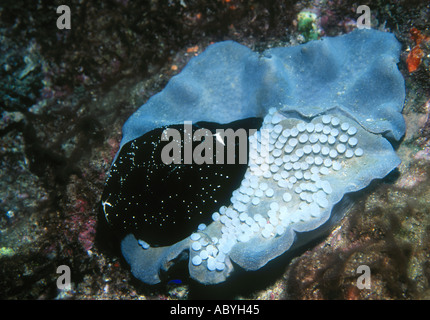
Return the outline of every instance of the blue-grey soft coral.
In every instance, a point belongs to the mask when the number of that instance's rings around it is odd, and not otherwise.
[[[240,187],[232,195],[230,205],[222,207],[212,214],[213,223],[197,228],[193,234],[172,246],[162,247],[151,247],[131,234],[124,237],[121,246],[123,254],[138,279],[150,284],[158,283],[160,270],[166,271],[182,252],[189,252],[189,268],[191,277],[203,283],[212,284],[224,281],[233,270],[232,261],[246,270],[255,270],[292,248],[300,246],[329,228],[342,212],[332,210],[347,194],[365,188],[373,179],[382,178],[399,165],[400,161],[388,140],[399,140],[405,132],[405,124],[401,112],[405,96],[404,81],[397,67],[400,46],[393,34],[370,30],[355,30],[349,34],[333,38],[325,38],[295,47],[275,48],[259,54],[237,43],[229,41],[214,44],[201,54],[191,60],[181,73],[171,79],[164,90],[153,97],[128,119],[124,126],[121,146],[151,130],[167,125],[202,121],[226,123],[251,117],[265,118],[259,131],[250,137],[249,165]]]

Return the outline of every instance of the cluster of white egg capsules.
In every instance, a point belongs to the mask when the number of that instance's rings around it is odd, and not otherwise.
[[[206,225],[200,225],[197,232],[191,235],[193,255],[191,262],[197,267],[205,262],[209,271],[224,270],[226,256],[237,242],[246,242],[257,235],[263,241],[284,234],[288,226],[300,222],[304,222],[320,217],[322,210],[329,208],[330,202],[329,197],[333,190],[331,184],[323,178],[334,171],[340,171],[347,160],[353,157],[360,157],[364,154],[356,139],[357,128],[346,122],[341,123],[337,116],[324,115],[316,117],[309,122],[302,120],[294,120],[295,126],[285,127],[292,121],[279,113],[272,107],[265,118],[261,129],[249,137],[249,166],[239,189],[234,191],[231,198],[231,206],[221,208],[212,215],[213,221],[221,224],[220,237],[208,237],[204,232]]]

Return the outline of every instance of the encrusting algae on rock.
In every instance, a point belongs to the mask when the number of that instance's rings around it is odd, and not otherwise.
[[[316,25],[317,16],[315,13],[308,11],[301,11],[297,16],[297,26],[298,30],[303,36],[306,42],[310,41],[311,40],[317,40],[319,35],[317,24]]]

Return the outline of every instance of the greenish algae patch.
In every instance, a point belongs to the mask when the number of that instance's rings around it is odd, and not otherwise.
[[[14,253],[15,253],[13,249],[8,247],[1,247],[0,250],[0,258],[4,257],[5,256],[9,257],[14,255]]]
[[[297,18],[298,22],[298,31],[302,34],[305,39],[306,43],[307,42],[311,40],[317,40],[319,35],[318,29],[316,24],[317,16],[316,14],[308,11],[303,11],[298,14]]]

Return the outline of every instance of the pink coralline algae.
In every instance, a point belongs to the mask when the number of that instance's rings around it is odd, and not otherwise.
[[[67,226],[66,231],[66,237],[71,241],[77,237],[78,240],[86,252],[93,247],[95,235],[96,221],[94,217],[88,217],[85,213],[88,209],[88,203],[84,200],[79,199],[76,202],[70,215],[66,221]]]

